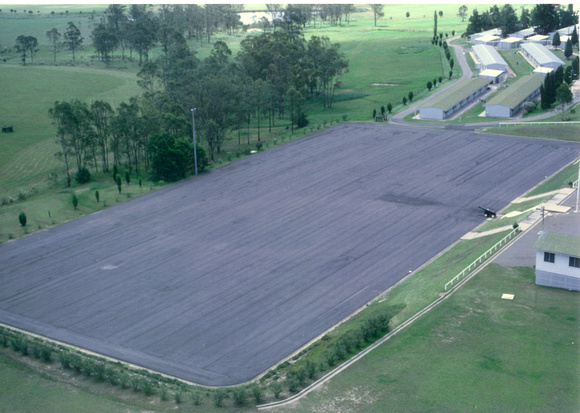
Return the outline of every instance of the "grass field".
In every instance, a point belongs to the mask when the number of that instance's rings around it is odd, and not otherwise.
[[[580,409],[580,376],[577,368],[579,361],[578,341],[579,293],[541,287],[534,285],[534,271],[530,268],[507,268],[492,264],[438,307],[332,380],[294,405],[278,410],[285,412],[361,411],[368,412],[448,411],[506,411],[515,412],[548,411],[572,412]],[[501,300],[502,293],[516,294],[513,301]]]

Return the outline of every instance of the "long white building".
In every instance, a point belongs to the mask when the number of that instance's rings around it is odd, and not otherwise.
[[[510,118],[519,112],[524,103],[538,96],[540,92],[540,87],[545,79],[542,76],[528,75],[521,77],[515,82],[508,87],[502,89],[484,105],[486,117],[495,117]]]
[[[496,70],[506,71],[508,67],[507,63],[497,51],[494,47],[487,45],[481,44],[473,46],[473,50],[477,57],[480,63],[480,69],[483,70],[489,69]]]
[[[535,67],[548,67],[556,70],[559,66],[566,64],[544,46],[540,44],[536,43],[523,43],[522,46],[522,51],[527,58],[531,60]]]
[[[442,94],[426,102],[425,105],[419,108],[421,119],[427,119],[442,120],[448,117],[466,105],[474,101],[476,97],[484,93],[491,81],[483,78],[469,78],[458,83]]]

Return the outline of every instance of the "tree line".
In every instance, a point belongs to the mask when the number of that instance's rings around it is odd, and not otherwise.
[[[128,103],[123,103],[115,110],[106,102],[98,101],[88,105],[80,101],[56,102],[49,113],[57,129],[57,138],[61,148],[57,156],[65,162],[69,184],[71,163],[79,170],[91,163],[96,171],[98,163],[103,172],[109,171],[109,153],[114,164],[126,164],[128,169],[138,174],[153,167],[153,172],[160,177],[181,177],[190,157],[173,162],[179,166],[177,174],[160,173],[154,158],[157,152],[186,154],[190,151],[181,139],[192,135],[193,120],[191,110],[195,108],[196,131],[207,146],[209,162],[213,162],[222,149],[225,141],[237,135],[238,145],[242,145],[242,134],[250,144],[250,127],[257,131],[258,143],[261,139],[262,129],[272,130],[280,119],[290,120],[290,128],[303,127],[309,123],[304,109],[306,101],[318,102],[326,109],[332,108],[336,88],[340,86],[339,77],[348,70],[348,63],[338,43],[333,43],[326,37],[313,36],[307,41],[296,24],[281,25],[277,30],[248,36],[241,42],[241,49],[235,57],[224,41],[216,41],[207,58],[199,59],[187,43],[188,32],[170,23],[177,19],[177,11],[186,8],[164,6],[159,16],[155,16],[142,5],[131,5],[131,14],[124,16],[125,6],[113,5],[107,9],[107,22],[94,30],[114,30],[119,22],[131,21],[135,8],[141,9],[150,23],[146,28],[151,34],[152,43],[142,49],[144,57],[137,82],[143,91],[142,96],[131,98]],[[162,52],[157,59],[148,59],[145,49],[158,44]]]
[[[567,27],[578,24],[578,14],[573,9],[572,5],[566,8],[563,7],[558,9],[554,4],[537,4],[531,11],[522,6],[521,14],[518,19],[515,9],[509,4],[505,4],[501,8],[496,5],[492,6],[489,10],[481,13],[476,9],[473,9],[465,35],[469,35],[496,28],[502,29],[502,34],[504,38],[510,34],[530,27],[534,27],[537,34],[541,34],[545,35],[558,29],[558,28]],[[458,15],[464,17],[466,16],[467,6],[461,6]]]

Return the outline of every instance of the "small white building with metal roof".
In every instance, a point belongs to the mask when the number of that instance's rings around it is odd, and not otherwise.
[[[545,35],[535,35],[527,38],[526,41],[530,43],[536,43],[544,45],[551,43],[551,40],[549,36]]]
[[[421,119],[443,120],[466,105],[474,101],[476,97],[484,93],[487,89],[490,82],[488,79],[480,78],[470,78],[459,82],[440,95],[426,102],[419,109]]]
[[[521,49],[524,54],[536,67],[540,66],[545,67],[556,69],[560,66],[566,64],[544,46],[540,44],[534,43],[523,43]]]
[[[473,42],[474,44],[479,45],[488,45],[492,46],[497,44],[501,39],[501,37],[500,36],[492,35],[486,35],[488,36],[483,36],[475,38]]]
[[[508,67],[507,63],[497,51],[494,47],[487,45],[482,44],[478,44],[473,46],[473,50],[477,57],[480,62],[480,68],[483,70],[490,69],[497,70],[506,71]]]
[[[534,246],[536,253],[536,273],[535,284],[540,285],[566,289],[580,291],[580,237],[566,234],[544,231],[542,231]]]
[[[490,30],[470,35],[470,42],[474,43],[476,39],[481,37],[488,36],[501,36],[502,34],[502,30],[498,28],[495,28]]]
[[[508,37],[516,37],[521,39],[525,39],[535,34],[535,30],[533,27],[529,27],[531,28],[524,29],[514,33],[508,35]]]
[[[480,70],[479,77],[484,78],[490,80],[491,83],[495,84],[503,82],[505,78],[505,71],[499,70],[490,69],[486,69],[481,71]]]
[[[541,67],[541,66],[534,69],[533,72],[534,75],[540,75],[545,77],[548,74],[554,71],[554,69],[549,67]]]
[[[502,39],[499,41],[498,46],[499,49],[512,49],[520,47],[522,43],[523,39],[518,37],[507,37],[509,38]]]
[[[510,118],[519,112],[524,103],[538,96],[540,92],[540,87],[544,80],[542,77],[531,75],[521,77],[512,84],[502,89],[484,105],[486,117],[495,117]]]

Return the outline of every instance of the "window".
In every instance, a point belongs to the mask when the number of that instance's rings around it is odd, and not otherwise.
[[[569,259],[569,266],[572,267],[580,268],[580,258],[570,256]]]
[[[544,252],[544,260],[545,262],[554,263],[555,261],[555,254],[553,253],[548,252]]]

